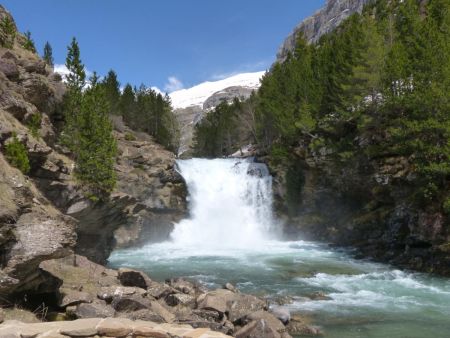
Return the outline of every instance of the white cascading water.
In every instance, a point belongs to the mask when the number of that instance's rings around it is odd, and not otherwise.
[[[272,181],[265,164],[253,163],[251,159],[218,159],[212,160],[196,159],[178,161],[178,167],[187,184],[189,192],[190,218],[183,220],[177,224],[170,238],[178,245],[200,245],[204,247],[238,248],[251,247],[262,245],[269,237],[273,237],[272,227],[273,223],[272,212]]]
[[[178,162],[179,170],[188,184],[190,203],[190,217],[176,224],[170,241],[148,244],[141,247],[116,250],[109,259],[111,267],[131,267],[146,271],[153,279],[163,281],[167,278],[181,276],[198,281],[209,288],[217,288],[227,282],[235,284],[241,291],[278,297],[284,295],[291,297],[294,303],[287,305],[293,311],[317,319],[329,338],[386,337],[398,338],[449,337],[450,327],[450,280],[392,269],[390,266],[354,259],[344,251],[334,250],[327,245],[300,240],[290,241],[277,241],[273,231],[278,228],[272,217],[272,198],[271,179],[265,166],[243,159],[193,159]],[[325,292],[331,299],[327,300],[307,298],[314,292]]]

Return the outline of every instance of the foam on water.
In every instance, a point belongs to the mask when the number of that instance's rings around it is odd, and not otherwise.
[[[179,169],[187,184],[189,191],[191,217],[182,221],[176,225],[171,237],[175,245],[198,245],[202,247],[219,248],[243,248],[259,246],[263,245],[264,241],[270,238],[270,229],[273,224],[272,213],[272,181],[271,176],[256,167],[252,160],[226,159],[207,160],[197,159],[192,159],[178,162]]]

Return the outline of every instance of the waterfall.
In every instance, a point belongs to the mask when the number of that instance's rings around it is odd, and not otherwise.
[[[261,245],[273,236],[272,197],[272,179],[268,172],[267,167],[263,164],[255,163],[250,159],[192,159],[177,161],[179,170],[188,185],[190,217],[176,224],[171,236],[172,241],[180,245],[197,245],[202,247],[219,248],[242,248]]]

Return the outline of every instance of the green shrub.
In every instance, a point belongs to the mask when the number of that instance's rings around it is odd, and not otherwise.
[[[270,150],[270,157],[271,161],[275,164],[283,163],[285,161],[289,159],[289,152],[287,147],[283,145],[279,144],[273,144]]]
[[[0,44],[2,47],[9,48],[9,49],[13,48],[15,39],[16,33],[15,27],[13,21],[7,16],[5,16],[0,22]]]
[[[32,51],[30,52],[36,53],[36,50],[34,42],[32,38],[31,37],[31,33],[32,32],[28,31],[24,33],[25,37],[25,42],[23,43],[23,47],[27,50]]]
[[[136,141],[136,137],[131,133],[130,134],[129,132],[125,134],[125,140],[130,141]]]
[[[28,127],[34,137],[37,138],[41,135],[39,135],[39,130],[41,126],[42,120],[42,115],[39,113],[35,114],[33,114],[27,124]]]
[[[446,214],[450,215],[450,197],[448,197],[444,200],[443,205],[443,209]]]
[[[26,148],[19,140],[16,135],[13,135],[13,140],[5,145],[5,152],[6,158],[11,164],[17,168],[23,173],[25,174],[29,172],[30,168],[29,160]]]

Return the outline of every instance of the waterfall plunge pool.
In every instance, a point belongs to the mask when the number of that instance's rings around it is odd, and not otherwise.
[[[180,171],[188,184],[191,216],[176,225],[169,241],[136,248],[114,251],[109,260],[111,266],[116,268],[125,266],[143,270],[156,280],[163,281],[167,278],[182,277],[197,281],[211,288],[217,288],[228,282],[235,284],[241,291],[269,298],[292,297],[293,303],[286,305],[294,312],[310,317],[313,324],[321,326],[324,332],[324,337],[337,338],[371,337],[376,338],[403,338],[450,337],[450,281],[446,279],[396,270],[386,265],[353,259],[347,252],[330,248],[324,244],[302,241],[277,241],[276,222],[272,216],[272,197],[271,178],[264,169],[248,160],[228,159],[205,160],[201,159],[179,161]],[[312,300],[306,297],[317,291],[326,293],[332,300]]]

